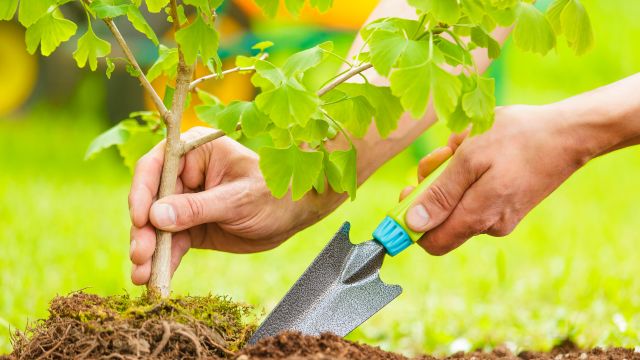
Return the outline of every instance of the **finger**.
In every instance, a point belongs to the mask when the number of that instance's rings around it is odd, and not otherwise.
[[[470,188],[464,195],[460,202],[455,208],[449,217],[440,225],[425,234],[418,242],[426,251],[433,255],[442,255],[447,253],[458,247],[472,237],[487,231],[493,222],[496,206],[486,199],[490,198],[488,194],[490,184],[485,184],[481,179]]]
[[[148,212],[154,197],[157,195],[163,164],[164,154],[164,141],[162,141],[146,154],[141,157],[136,164],[132,181],[130,192],[128,197],[131,220],[134,226],[141,227],[148,222]]]
[[[455,152],[457,149],[469,135],[471,128],[469,127],[460,133],[455,133],[451,135],[448,142],[448,146]]]
[[[462,198],[465,192],[486,170],[477,168],[464,154],[456,154],[448,166],[432,184],[423,193],[419,194],[416,200],[407,212],[405,219],[408,225],[413,231],[420,232],[425,232],[441,224],[451,213]]]
[[[138,285],[142,285],[146,284],[149,280],[151,271],[151,259],[149,261],[141,265],[132,264],[131,275],[131,280],[133,284]]]
[[[400,195],[400,201],[404,200],[415,188],[414,186],[406,186],[402,191]]]
[[[191,241],[190,236],[188,232],[183,231],[178,233],[174,234],[172,240],[171,265],[171,273],[173,277],[173,275],[181,262],[182,259],[191,247]]]
[[[448,146],[444,146],[434,150],[420,160],[418,168],[418,175],[419,181],[421,181],[428,176],[453,155],[453,150]]]
[[[151,260],[153,254],[155,249],[156,241],[156,230],[149,224],[141,228],[132,227],[131,232],[130,255],[131,262],[135,264],[141,265]]]
[[[246,192],[230,191],[226,191],[225,186],[219,186],[202,192],[181,194],[168,196],[159,200],[152,205],[150,215],[150,221],[155,227],[166,231],[175,232],[187,229],[197,225],[208,223],[221,221],[225,219],[233,218],[237,211],[235,208],[238,204],[247,203],[241,198],[247,196]]]

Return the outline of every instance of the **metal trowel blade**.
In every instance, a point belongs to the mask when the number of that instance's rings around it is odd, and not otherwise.
[[[394,299],[403,291],[399,285],[387,285],[379,278],[379,270],[386,254],[385,248],[375,240],[355,245],[349,241],[349,223],[345,222],[340,229],[260,326],[249,341],[250,345],[265,337],[275,335],[284,330],[299,331],[304,334],[315,335],[325,332],[331,332],[341,336],[345,336]]]

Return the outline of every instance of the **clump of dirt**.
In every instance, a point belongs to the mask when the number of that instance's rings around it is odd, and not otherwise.
[[[284,332],[274,336],[260,340],[254,345],[243,348],[236,360],[262,360],[277,359],[298,360],[307,359],[312,360],[335,359],[366,360],[402,360],[407,358],[399,354],[384,351],[377,347],[351,342],[331,333],[325,333],[319,336],[313,336],[303,335],[298,332]]]
[[[53,298],[49,308],[50,316],[29,325],[24,332],[17,332],[12,340],[14,350],[9,359],[163,359],[207,358],[216,359],[233,357],[244,344],[255,328],[250,307],[232,302],[229,298],[212,296],[202,297],[183,297],[161,300],[152,300],[147,297],[131,298],[127,295],[105,297],[79,292],[69,296]]]

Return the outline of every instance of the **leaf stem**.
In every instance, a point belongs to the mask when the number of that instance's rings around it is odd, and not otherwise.
[[[347,80],[356,75],[372,67],[372,63],[367,63],[360,65],[351,69],[324,86],[316,93],[320,97],[324,95],[328,92]]]
[[[201,137],[188,142],[183,143],[181,154],[183,155],[209,142],[219,138],[226,135],[224,131],[218,130],[216,131]]]
[[[191,82],[189,89],[191,91],[193,90],[200,84],[211,79],[219,79],[228,74],[236,72],[247,71],[254,71],[256,66],[251,66],[249,67],[236,67],[225,70],[219,73],[214,73],[206,75],[195,80]],[[264,53],[258,60],[264,60],[268,58],[268,54]]]
[[[128,45],[112,19],[104,19],[104,21],[120,46],[129,62],[136,70],[138,79],[143,87],[151,97],[154,104],[163,120],[166,124],[170,116],[170,112],[166,107],[158,94],[144,74],[136,59]]]

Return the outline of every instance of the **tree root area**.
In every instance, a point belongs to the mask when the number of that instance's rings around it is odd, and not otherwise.
[[[351,342],[333,334],[326,333],[319,336],[309,336],[294,332],[284,332],[276,336],[263,339],[251,346],[243,346],[255,329],[255,319],[249,307],[235,303],[224,297],[185,297],[156,301],[145,298],[132,299],[127,296],[102,297],[84,293],[75,293],[69,296],[56,298],[50,303],[50,317],[30,324],[26,330],[14,333],[12,340],[14,350],[10,355],[0,356],[0,360],[45,359],[204,359],[267,360],[276,359],[303,360],[349,359],[354,360],[404,360],[408,358],[400,354],[388,352],[368,345]],[[621,348],[581,350],[568,340],[548,352],[535,352],[527,351],[514,353],[503,347],[499,347],[490,352],[477,351],[466,353],[459,353],[440,358],[427,355],[417,356],[414,360],[488,360],[503,359],[526,360],[612,360],[616,359],[640,360],[640,352]]]

